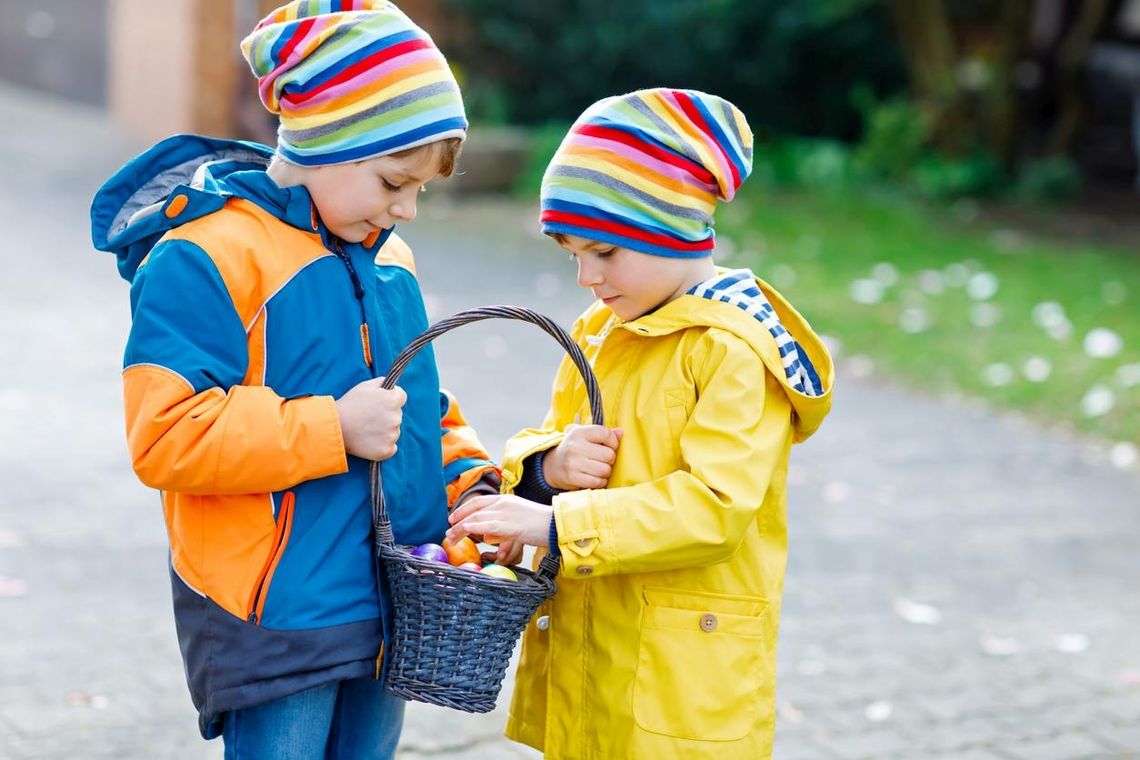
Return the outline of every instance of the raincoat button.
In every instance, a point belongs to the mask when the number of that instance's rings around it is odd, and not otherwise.
[[[549,629],[550,625],[550,617],[547,615],[543,615],[538,617],[536,621],[536,625],[537,629],[541,631],[545,631]]]
[[[717,627],[718,622],[715,614],[707,613],[702,615],[700,621],[700,627],[706,632],[713,632]]]
[[[590,546],[590,539],[579,539],[574,542],[577,547],[584,548]]]
[[[577,574],[584,576],[592,575],[593,570],[592,566],[584,565],[577,568]]]

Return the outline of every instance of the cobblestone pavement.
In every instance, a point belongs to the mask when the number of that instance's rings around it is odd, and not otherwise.
[[[832,420],[794,457],[790,498],[790,555],[779,663],[777,760],[856,760],[860,758],[995,760],[1140,757],[1140,551],[1140,475],[1111,468],[1103,450],[961,402],[921,398],[887,386],[843,377]],[[0,149],[0,358],[0,758],[221,758],[221,745],[198,739],[172,628],[163,527],[157,497],[136,483],[123,444],[118,372],[128,321],[127,291],[109,256],[91,251],[86,220],[88,199],[100,180],[142,145],[115,134],[98,113],[0,87],[0,123],[7,125]],[[534,235],[531,208],[498,201],[458,205],[430,191],[407,237],[418,252],[421,279],[435,317],[485,302],[512,302],[535,307],[567,324],[584,302],[568,263]],[[493,449],[515,429],[540,418],[558,348],[530,326],[497,322],[471,325],[436,342],[443,374]],[[413,705],[409,709],[401,758],[534,758],[538,754],[502,739],[503,709],[482,717]]]

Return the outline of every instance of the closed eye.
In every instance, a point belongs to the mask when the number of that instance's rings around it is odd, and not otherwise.
[[[385,178],[381,178],[382,183],[385,189],[391,192],[397,192],[404,186],[402,185],[394,184],[390,182]]]

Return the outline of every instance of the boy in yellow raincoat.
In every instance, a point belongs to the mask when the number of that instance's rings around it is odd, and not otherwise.
[[[557,371],[550,410],[541,428],[524,431],[509,441],[502,470],[505,495],[473,498],[453,513],[451,535],[482,534],[502,539],[503,560],[519,542],[548,548],[562,557],[558,594],[537,613],[526,632],[506,734],[555,758],[758,759],[771,757],[774,726],[776,643],[786,555],[786,477],[791,446],[814,433],[830,409],[833,366],[826,349],[804,319],[774,290],[747,270],[726,270],[713,265],[713,217],[717,199],[730,200],[751,169],[752,134],[741,111],[720,98],[695,91],[652,89],[598,101],[576,121],[546,171],[541,192],[543,229],[577,260],[579,286],[590,288],[598,300],[574,323],[572,333],[598,375],[608,427],[574,424],[590,417],[584,385],[569,359]]]

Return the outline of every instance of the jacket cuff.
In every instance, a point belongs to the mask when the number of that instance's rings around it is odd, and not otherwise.
[[[559,523],[553,515],[551,515],[551,536],[547,539],[546,550],[553,557],[562,557],[562,549],[559,545]]]
[[[515,489],[515,494],[523,498],[539,503],[548,505],[552,503],[554,497],[563,492],[548,484],[544,477],[543,470],[543,461],[549,449],[535,453],[524,460],[522,477]]]
[[[558,495],[554,501],[555,533],[561,553],[561,574],[568,577],[585,579],[595,575],[619,573],[613,547],[604,545],[610,534],[601,523],[606,513],[607,492],[601,489],[569,491]]]

